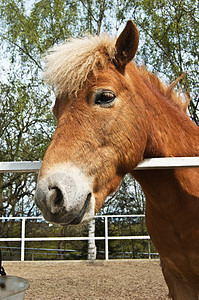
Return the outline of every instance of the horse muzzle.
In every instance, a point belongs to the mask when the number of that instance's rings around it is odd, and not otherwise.
[[[70,166],[66,165],[65,167],[57,165],[57,166],[50,169],[46,172],[42,172],[43,175],[39,177],[38,183],[35,196],[35,202],[38,207],[41,211],[45,219],[50,222],[60,224],[62,225],[73,224],[73,225],[87,222],[94,217],[94,212],[95,202],[91,187],[91,180],[88,179],[80,169],[74,166]]]

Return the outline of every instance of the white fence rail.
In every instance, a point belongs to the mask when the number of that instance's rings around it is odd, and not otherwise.
[[[135,168],[136,170],[157,169],[187,168],[190,167],[199,167],[199,157],[170,157],[168,158],[155,158],[147,159],[143,161]],[[38,219],[42,220],[42,217],[17,217],[19,218],[11,217],[5,218],[1,216],[0,220],[7,219],[18,219],[22,220],[21,231],[21,237],[17,238],[0,238],[0,242],[7,241],[21,241],[21,260],[23,261],[25,257],[25,242],[32,241],[44,241],[67,240],[88,240],[94,238],[84,237],[49,237],[29,238],[25,236],[25,228],[26,220],[31,219]],[[34,161],[33,162],[27,161],[21,162],[0,162],[0,173],[23,172],[39,172],[42,162]],[[106,215],[102,216],[95,216],[105,219],[105,232],[104,237],[94,237],[95,240],[105,240],[105,257],[108,261],[108,246],[109,240],[121,239],[137,239],[150,240],[150,236],[108,236],[108,218],[112,218],[114,217],[118,218],[123,217],[129,217],[133,218],[140,217],[144,217],[144,215]],[[149,245],[149,258],[150,256],[150,243]]]
[[[157,169],[163,169],[182,168],[195,167],[199,167],[199,157],[168,157],[166,158],[154,158],[146,159],[139,163],[135,170]],[[0,173],[17,172],[38,172],[40,169],[42,162],[40,161],[19,161],[15,162],[0,162]]]
[[[146,240],[150,241],[150,237],[148,235],[146,236],[109,236],[108,229],[108,219],[111,218],[143,218],[145,214],[141,214],[139,215],[135,214],[133,215],[105,215],[95,216],[95,218],[104,218],[105,222],[105,229],[104,236],[96,237],[30,237],[26,237],[25,232],[26,220],[33,220],[35,219],[40,220],[44,220],[43,217],[0,217],[0,220],[7,220],[11,219],[20,220],[22,221],[21,226],[21,237],[13,238],[0,238],[0,242],[4,242],[8,241],[13,242],[21,242],[21,261],[25,261],[25,243],[27,242],[40,241],[78,241],[99,240],[104,240],[105,242],[105,259],[108,260],[109,258],[109,241],[112,240],[129,240],[127,239],[136,240]],[[150,243],[148,243],[148,252],[149,258],[151,258],[150,247]]]

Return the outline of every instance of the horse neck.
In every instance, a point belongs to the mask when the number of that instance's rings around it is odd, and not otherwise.
[[[176,157],[181,156],[199,156],[199,128],[185,115],[183,111],[178,111],[177,107],[173,107],[173,109],[171,104],[171,107],[161,107],[161,109],[155,108],[153,112],[150,113],[148,118],[149,124],[149,129],[148,134],[147,145],[145,151],[145,158],[154,157],[168,157],[172,156]]]
[[[143,74],[137,70],[137,77],[132,75],[136,73],[136,68],[133,64],[130,70],[130,77],[132,81],[132,86],[134,86],[135,92],[144,104],[146,113],[145,116],[148,122],[147,143],[144,155],[144,158],[157,157],[182,156],[199,156],[199,128],[190,119],[186,113],[180,106],[171,99],[164,96],[158,89],[159,88],[143,78]]]
[[[199,128],[191,121],[186,113],[176,104],[159,93],[156,88],[146,84],[143,80],[139,80],[139,84],[144,86],[139,94],[145,103],[145,108],[147,112],[148,124],[147,144],[145,149],[144,158],[180,156],[199,156]],[[174,198],[177,204],[182,199],[182,195],[186,194],[188,198],[188,195],[199,194],[199,188],[198,183],[199,177],[199,173],[198,169],[174,169],[176,170],[133,171],[132,174],[140,183],[148,199],[152,199],[148,203],[156,202],[157,201],[162,203],[162,207],[170,205]]]
[[[185,211],[190,211],[195,221],[198,217],[195,213],[199,208],[199,202],[197,201],[199,193],[199,187],[198,183],[199,179],[199,168],[190,168],[186,169],[154,170],[137,171],[133,171],[132,174],[136,180],[140,183],[147,199],[147,211],[152,211],[166,217],[169,211],[173,218],[179,211],[179,207]],[[151,108],[148,118],[150,124],[148,134],[147,145],[145,151],[144,158],[163,157],[199,156],[199,129],[186,115],[183,111],[179,111],[176,107],[169,106],[164,108],[164,105],[160,108],[154,107],[152,112]],[[197,204],[197,209],[195,209]]]

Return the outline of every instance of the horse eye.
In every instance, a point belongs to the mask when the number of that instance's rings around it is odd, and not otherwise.
[[[101,92],[97,92],[95,96],[95,104],[98,105],[106,107],[109,107],[112,102],[113,102],[116,97],[114,93],[110,91],[99,91]]]

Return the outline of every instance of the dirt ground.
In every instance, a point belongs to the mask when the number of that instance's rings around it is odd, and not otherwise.
[[[160,267],[159,260],[125,260],[115,261],[97,261],[93,262],[85,261],[60,261],[54,262],[50,261],[20,262],[4,262],[3,265],[6,271],[7,275],[12,275],[27,278],[30,282],[30,288],[26,291],[25,300],[38,300],[42,299],[49,300],[57,299],[74,300],[86,300],[123,299],[144,300],[148,299],[153,300],[160,300],[167,299],[167,288]]]

